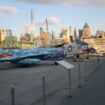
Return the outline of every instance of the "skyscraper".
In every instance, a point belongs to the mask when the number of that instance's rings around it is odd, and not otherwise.
[[[83,38],[87,38],[91,37],[91,33],[89,25],[86,23],[85,24],[83,28],[83,37],[82,35]]]
[[[72,34],[72,28],[73,27],[69,26],[68,31],[69,36],[73,35]]]
[[[83,30],[81,29],[79,29],[79,40],[81,40],[83,34]]]
[[[77,38],[77,33],[76,28],[75,26],[74,33],[74,39],[75,41],[79,38]]]
[[[0,29],[0,43],[5,40],[6,35],[6,31],[4,29]]]
[[[73,27],[69,26],[68,33],[70,42],[73,42],[72,30],[72,28]]]
[[[49,39],[48,30],[48,22],[46,18],[46,43],[48,44],[49,43]]]
[[[35,11],[31,10],[31,42],[33,42],[33,40],[35,32],[35,25],[34,16],[34,12]]]
[[[29,28],[26,24],[25,26],[25,34],[28,34],[29,32]]]

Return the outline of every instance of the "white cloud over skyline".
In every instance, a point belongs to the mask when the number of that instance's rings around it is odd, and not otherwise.
[[[42,4],[55,5],[56,3],[56,5],[60,4],[65,5],[71,5],[78,6],[76,5],[83,6],[87,6],[85,5],[90,6],[103,7],[105,7],[105,0],[16,0],[14,1],[19,1],[33,4]]]
[[[0,6],[0,14],[13,14],[11,13],[15,14],[13,13],[18,13],[18,9],[16,7],[12,6]]]
[[[60,24],[60,20],[58,18],[51,16],[53,17],[47,17],[48,24],[51,25],[59,25]],[[35,24],[37,25],[45,25],[46,24],[46,20],[40,20],[40,21]]]

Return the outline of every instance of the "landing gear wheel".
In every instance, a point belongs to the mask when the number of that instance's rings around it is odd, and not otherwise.
[[[54,62],[54,65],[58,65],[60,63]]]

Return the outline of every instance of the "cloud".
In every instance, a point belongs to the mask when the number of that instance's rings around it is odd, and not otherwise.
[[[75,6],[80,5],[84,6],[88,5],[93,6],[104,7],[105,5],[105,0],[17,0],[15,1],[20,1],[28,3],[37,4],[51,4],[49,5],[56,4],[61,4],[64,5],[62,4],[66,5],[64,4],[70,5],[74,5]]]
[[[59,25],[60,23],[59,19],[58,19],[55,17],[49,17],[47,18],[48,24],[49,25]],[[45,25],[46,24],[46,20],[40,20],[40,21],[35,24],[37,25]]]
[[[18,11],[19,10],[15,7],[11,6],[0,6],[0,14],[4,14],[17,13]]]
[[[47,19],[49,24],[54,25],[59,25],[60,23],[60,21],[55,17],[48,17]]]

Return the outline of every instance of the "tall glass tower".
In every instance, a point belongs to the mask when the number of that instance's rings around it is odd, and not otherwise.
[[[34,12],[35,11],[31,10],[31,42],[33,42],[34,35],[35,31],[35,25],[34,16]]]

